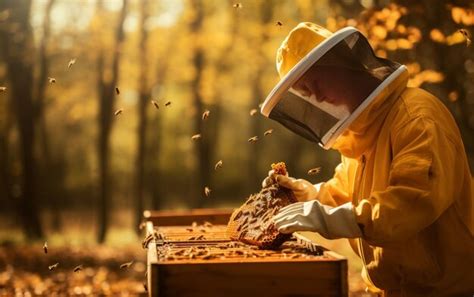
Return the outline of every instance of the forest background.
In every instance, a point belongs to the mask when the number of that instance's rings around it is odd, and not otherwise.
[[[355,26],[367,36],[377,55],[406,64],[410,73],[409,86],[422,87],[439,97],[452,113],[460,128],[472,171],[474,164],[474,57],[470,36],[474,23],[474,6],[471,1],[295,0],[220,1],[216,0],[96,0],[0,0],[0,217],[0,240],[4,245],[41,244],[45,241],[58,246],[85,246],[100,243],[115,245],[139,244],[142,235],[138,230],[144,209],[183,209],[207,207],[236,207],[251,193],[257,192],[272,162],[285,161],[291,176],[304,178],[316,183],[331,177],[340,157],[336,151],[326,151],[286,130],[278,124],[260,115],[259,106],[278,79],[275,67],[275,52],[286,35],[298,22],[309,21],[323,25],[333,32],[347,25]],[[348,247],[339,242],[322,242],[353,257]],[[321,167],[319,175],[307,175],[308,169]],[[357,262],[352,270],[361,269]],[[257,135],[258,141],[248,141]]]

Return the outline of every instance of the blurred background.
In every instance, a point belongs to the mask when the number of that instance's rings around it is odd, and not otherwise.
[[[15,246],[33,242],[40,251],[45,239],[50,245],[79,247],[101,243],[116,246],[132,244],[139,247],[142,236],[138,231],[144,209],[185,209],[201,207],[237,207],[250,194],[259,191],[261,182],[273,162],[286,161],[290,175],[318,183],[331,177],[340,157],[336,151],[325,151],[259,114],[259,106],[278,80],[274,59],[276,50],[289,31],[302,20],[318,23],[333,31],[348,25],[357,27],[367,36],[377,55],[405,63],[410,72],[409,86],[422,87],[439,97],[451,111],[461,131],[472,170],[474,162],[474,53],[470,35],[474,25],[474,6],[472,1],[296,0],[251,1],[197,0],[0,0],[0,240],[3,246]],[[327,241],[344,253],[350,249],[345,245]],[[322,167],[317,176],[308,176],[308,169]],[[221,159],[222,167],[214,168]],[[361,267],[354,263],[354,272]],[[205,187],[211,190],[206,196]]]

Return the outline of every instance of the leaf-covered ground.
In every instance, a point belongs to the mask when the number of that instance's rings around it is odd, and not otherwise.
[[[105,295],[114,296],[146,296],[144,284],[146,267],[145,251],[135,247],[124,247],[116,248],[109,246],[73,247],[60,247],[48,246],[48,254],[45,254],[41,245],[25,246],[3,245],[0,249],[0,296],[101,296]],[[129,267],[119,267],[123,264],[133,261]],[[56,268],[50,267],[57,263]]]

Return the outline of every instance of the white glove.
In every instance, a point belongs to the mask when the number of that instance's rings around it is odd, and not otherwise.
[[[362,237],[361,231],[357,224],[352,204],[349,202],[337,207],[333,207],[321,204],[318,200],[294,203],[281,209],[279,213],[272,218],[280,233],[291,233],[297,231],[310,231],[317,232],[327,239],[348,238]]]
[[[283,175],[279,175],[275,174],[273,170],[270,170],[267,178],[264,179],[262,183],[262,187],[266,187],[272,184],[277,183],[281,186],[291,190],[295,196],[298,201],[307,201],[317,199],[320,187],[323,183],[315,185],[306,180],[302,179],[297,179]]]

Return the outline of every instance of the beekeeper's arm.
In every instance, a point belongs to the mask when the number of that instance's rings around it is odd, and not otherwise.
[[[326,182],[319,183],[314,185],[308,181],[303,179],[297,179],[282,175],[275,175],[272,169],[269,173],[269,176],[263,181],[262,186],[264,187],[271,183],[276,182],[282,186],[291,190],[292,190],[297,200],[301,202],[304,202],[312,200],[317,200],[326,205],[335,206],[343,204],[350,201],[348,193],[347,172],[345,168],[344,160],[336,167],[334,176]]]
[[[353,238],[361,236],[361,232],[356,222],[353,207],[348,194],[347,167],[343,157],[342,161],[336,168],[334,177],[327,182],[318,184],[314,186],[305,180],[297,180],[287,177],[279,175],[277,178],[278,183],[283,186],[292,189],[299,202],[290,205],[284,208],[273,218],[277,228],[283,233],[291,233],[295,231],[314,231],[319,233],[326,238]]]
[[[400,127],[396,127],[392,135],[392,153],[393,159],[390,171],[389,184],[385,190],[373,192],[370,197],[362,199],[354,209],[350,202],[337,207],[326,206],[316,201],[301,203],[296,203],[282,209],[280,213],[274,217],[275,224],[281,232],[286,233],[297,231],[315,231],[327,238],[362,237],[372,245],[381,246],[385,244],[409,238],[431,224],[452,204],[456,186],[455,173],[456,163],[463,158],[456,158],[458,151],[453,143],[443,130],[430,120],[416,118]]]

